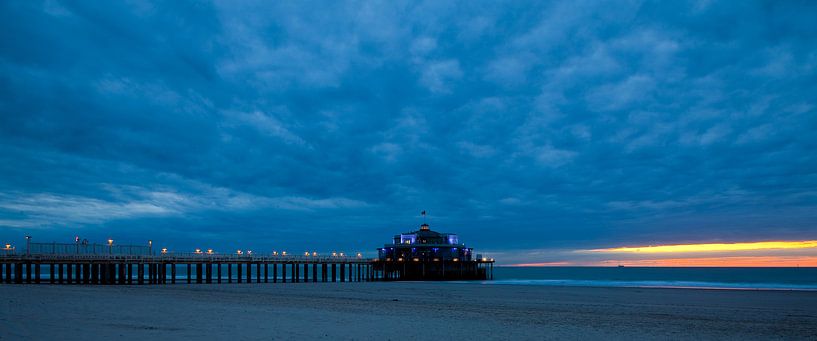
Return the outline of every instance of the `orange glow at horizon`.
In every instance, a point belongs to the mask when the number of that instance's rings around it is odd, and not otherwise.
[[[811,240],[807,241],[771,241],[755,242],[733,243],[684,244],[674,245],[643,246],[639,247],[623,247],[586,250],[591,252],[610,253],[678,253],[701,252],[734,251],[766,250],[775,249],[794,249],[817,248],[817,240]]]
[[[561,261],[559,262],[547,262],[531,263],[527,263],[511,264],[505,266],[512,267],[533,267],[556,266],[575,266],[576,264],[571,262]]]
[[[652,259],[630,260],[612,260],[584,262],[551,262],[510,264],[509,267],[534,267],[557,266],[616,266],[620,265],[624,266],[641,267],[817,267],[817,257],[806,256],[800,257],[796,256],[792,257],[780,256],[748,256],[746,257],[722,257],[688,258]]]

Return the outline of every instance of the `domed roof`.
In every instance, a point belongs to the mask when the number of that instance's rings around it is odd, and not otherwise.
[[[413,233],[419,238],[442,238],[442,234],[438,232],[429,230],[422,230],[422,229],[415,232]]]

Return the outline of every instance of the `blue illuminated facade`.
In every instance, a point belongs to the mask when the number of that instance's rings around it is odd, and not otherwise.
[[[395,235],[391,244],[385,244],[383,248],[378,248],[378,258],[382,261],[440,261],[467,262],[472,260],[472,256],[473,250],[460,243],[457,234],[441,233],[430,230],[429,225],[423,223],[419,230]]]

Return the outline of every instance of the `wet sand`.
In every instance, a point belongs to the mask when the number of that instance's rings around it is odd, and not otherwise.
[[[817,339],[817,292],[563,287],[437,283],[330,283],[280,284],[173,285],[159,286],[96,286],[0,285],[0,340],[14,340],[191,339],[219,340],[270,339],[381,339],[403,340],[442,338],[449,340],[474,339]]]

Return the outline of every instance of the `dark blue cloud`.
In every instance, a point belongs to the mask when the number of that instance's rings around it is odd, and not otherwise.
[[[428,209],[434,226],[459,233],[472,245],[492,251],[589,248],[623,244],[813,238],[817,214],[816,108],[817,78],[817,9],[812,3],[598,2],[531,4],[467,3],[352,3],[148,2],[126,3],[10,1],[0,6],[0,238],[16,240],[25,233],[57,239],[79,234],[98,239],[112,237],[136,241],[150,238],[179,249],[197,246],[368,250],[419,222],[416,212]]]

